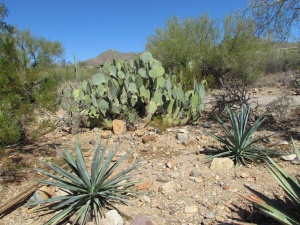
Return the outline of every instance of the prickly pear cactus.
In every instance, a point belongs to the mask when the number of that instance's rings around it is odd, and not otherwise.
[[[90,80],[83,81],[80,86],[71,93],[65,93],[61,105],[63,109],[77,111],[84,115],[86,126],[97,126],[101,125],[107,128],[111,128],[111,122],[114,117],[122,117],[133,124],[137,116],[143,117],[149,123],[153,115],[160,113],[162,117],[170,126],[175,125],[182,125],[191,122],[196,122],[200,116],[205,107],[202,101],[205,96],[205,81],[199,84],[195,82],[194,89],[184,92],[181,84],[176,82],[176,77],[170,74],[166,74],[161,62],[153,58],[151,52],[145,52],[140,55],[139,60],[131,60],[127,64],[123,60],[106,63],[101,72],[92,76]],[[71,100],[76,103],[71,105]]]

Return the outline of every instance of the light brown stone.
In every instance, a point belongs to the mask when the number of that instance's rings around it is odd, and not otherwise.
[[[156,139],[155,135],[146,135],[142,137],[143,144],[144,143],[151,142],[151,141],[155,142],[156,140]]]
[[[121,120],[116,119],[112,121],[113,132],[114,134],[119,135],[125,134],[127,130],[126,126],[126,122],[125,122]]]
[[[138,185],[137,186],[137,190],[148,190],[151,186],[153,182],[154,181],[149,180],[147,181],[142,183]]]
[[[214,158],[211,163],[210,168],[212,170],[221,171],[225,170],[229,170],[233,168],[234,166],[234,162],[229,158]]]
[[[142,137],[145,133],[145,131],[143,130],[137,130],[133,132],[135,133],[134,134],[138,136],[138,137]]]
[[[51,187],[46,186],[41,186],[43,187],[39,188],[39,191],[41,191],[45,193],[50,197],[54,196],[55,194],[53,190],[52,191]]]
[[[177,161],[173,160],[172,160],[168,162],[167,161],[166,166],[169,168],[175,168],[173,167],[177,166]]]
[[[101,138],[106,139],[107,139],[111,136],[112,132],[109,130],[103,130],[105,131],[101,131]]]

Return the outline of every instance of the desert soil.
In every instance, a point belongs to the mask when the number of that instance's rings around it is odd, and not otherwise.
[[[268,172],[264,165],[246,167],[242,166],[229,169],[224,168],[211,168],[211,162],[205,162],[205,156],[202,151],[206,148],[217,147],[219,144],[204,132],[222,133],[220,126],[214,121],[205,116],[198,125],[191,125],[180,127],[173,127],[164,131],[148,126],[144,128],[140,125],[137,131],[128,131],[123,135],[112,135],[110,143],[123,141],[119,151],[119,155],[134,146],[134,151],[122,165],[121,170],[139,159],[142,165],[134,179],[142,182],[140,187],[145,193],[137,197],[132,197],[131,201],[132,205],[127,206],[119,205],[120,209],[133,218],[140,214],[145,214],[154,224],[161,225],[165,224],[184,225],[209,224],[242,224],[240,222],[258,224],[278,224],[277,222],[261,214],[255,206],[243,198],[239,194],[251,194],[245,186],[246,185],[273,198],[276,196],[281,199],[285,197],[284,193]],[[74,150],[74,144],[77,136],[84,153],[86,160],[90,163],[93,153],[93,141],[105,131],[99,130],[82,130],[78,136],[63,132],[60,126],[57,129],[41,137],[33,143],[24,145],[16,145],[5,149],[0,160],[0,205],[5,204],[28,187],[40,176],[33,168],[44,168],[39,160],[54,160],[59,162],[59,157],[54,146],[60,148],[65,147],[70,150]],[[290,154],[293,150],[290,141],[290,131],[299,132],[299,124],[289,124],[283,128],[274,124],[264,124],[257,133],[264,135],[274,134],[270,139],[272,144],[280,140],[289,142],[281,145],[276,145],[272,148],[277,149],[286,154]],[[0,225],[39,225],[44,223],[50,216],[41,216],[23,204],[4,217],[0,221]],[[260,105],[259,110],[263,111],[267,103],[273,100],[280,94],[278,89],[264,89],[258,91],[257,95]],[[299,175],[299,165],[277,159],[280,165],[295,177]],[[185,144],[178,140],[176,135],[181,132],[187,132],[188,140]],[[154,135],[156,140],[144,144],[141,135]],[[206,129],[203,125],[207,121],[211,123],[211,127]],[[299,136],[295,137],[296,144],[300,146]],[[54,116],[53,120],[59,119],[60,111],[58,117]],[[260,144],[267,147],[266,143]],[[130,221],[124,223],[129,225]]]

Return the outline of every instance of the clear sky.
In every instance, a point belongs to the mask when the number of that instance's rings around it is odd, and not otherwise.
[[[236,10],[245,8],[247,5],[247,0],[148,0],[150,1],[124,0],[105,1],[97,0],[2,0],[10,12],[8,17],[5,21],[12,25],[16,26],[21,30],[29,28],[34,35],[45,38],[52,41],[60,41],[63,45],[65,49],[65,57],[67,61],[73,62],[73,54],[80,61],[95,57],[108,49],[112,49],[122,52],[141,52],[145,50],[145,45],[148,36],[155,34],[155,28],[164,28],[166,20],[174,16],[178,16],[181,19],[193,17],[198,17],[201,13],[205,13],[213,18],[222,19],[229,13]]]

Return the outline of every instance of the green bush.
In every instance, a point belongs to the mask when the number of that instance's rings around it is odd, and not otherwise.
[[[7,116],[9,115],[4,115],[4,114],[0,112],[0,148],[8,145],[13,144],[21,140],[22,131],[20,126],[14,118]]]
[[[261,66],[264,62],[265,52],[268,47],[268,40],[259,39],[255,34],[255,28],[252,22],[243,18],[242,16],[235,14],[228,15],[222,23],[204,14],[196,18],[189,18],[180,20],[176,17],[170,18],[166,23],[165,28],[156,29],[155,34],[148,37],[147,40],[146,49],[153,53],[154,57],[161,61],[165,68],[169,68],[173,71],[179,71],[178,73],[182,78],[181,80],[188,86],[192,86],[190,81],[194,79],[199,80],[210,78],[208,84],[210,85],[219,84],[219,78],[230,76],[234,78],[242,81],[246,84],[250,84],[255,81],[262,71]],[[193,62],[193,70],[189,71],[189,64]]]

